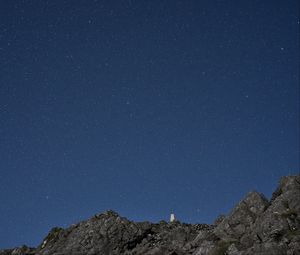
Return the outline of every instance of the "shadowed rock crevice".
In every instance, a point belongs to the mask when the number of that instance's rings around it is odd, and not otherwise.
[[[138,236],[133,240],[128,242],[127,244],[126,242],[124,249],[123,249],[124,251],[128,250],[132,250],[138,246],[138,245],[142,243],[143,240],[148,239],[146,238],[154,234],[154,232],[150,229],[149,229],[145,231],[142,235]]]

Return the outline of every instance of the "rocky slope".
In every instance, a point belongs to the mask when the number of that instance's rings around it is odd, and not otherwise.
[[[119,254],[136,255],[184,254],[203,255],[251,255],[255,254],[262,255],[300,255],[300,175],[283,177],[280,182],[279,186],[269,202],[261,193],[251,192],[233,208],[229,215],[219,217],[214,225],[198,224],[187,224],[176,221],[171,223],[162,221],[156,224],[148,222],[135,223],[128,220],[111,211],[96,215],[90,219],[71,226],[67,229],[53,228],[38,248],[29,248],[25,246],[13,249],[0,251],[0,255],[23,255],[27,254],[36,255],[69,255],[83,254],[94,255],[98,254],[109,255]]]

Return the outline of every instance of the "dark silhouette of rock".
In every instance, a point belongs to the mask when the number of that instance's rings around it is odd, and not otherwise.
[[[296,176],[287,176],[282,178],[279,186],[273,194],[272,198],[269,202],[263,195],[257,192],[251,192],[240,202],[234,208],[227,216],[222,215],[215,221],[214,225],[200,224],[187,224],[176,221],[169,223],[162,221],[158,223],[142,222],[132,222],[112,211],[108,211],[97,215],[86,221],[81,222],[68,228],[53,228],[37,248],[22,247],[13,249],[0,251],[0,255],[71,255],[81,254],[94,255],[98,254],[109,255],[121,254],[130,255],[158,255],[162,254],[173,255],[191,254],[196,255],[248,255],[252,254],[269,255],[300,255],[300,175]]]

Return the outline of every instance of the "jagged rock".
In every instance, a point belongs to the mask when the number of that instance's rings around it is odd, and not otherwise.
[[[0,255],[84,255],[113,255],[117,254],[132,255],[182,255],[186,254],[195,255],[248,255],[252,254],[265,255],[300,255],[300,175],[283,177],[270,202],[262,194],[255,192],[251,192],[226,216],[219,217],[213,225],[201,224],[187,224],[176,221],[169,223],[162,221],[158,223],[142,222],[132,222],[112,211],[108,211],[94,216],[90,219],[71,226],[65,229],[61,228],[53,228],[37,248],[29,248],[25,246],[13,249],[0,251]]]
[[[3,255],[32,255],[36,254],[35,252],[35,248],[31,248],[26,246],[27,245],[23,245],[23,246],[17,248],[4,250],[0,250],[0,254]]]
[[[249,231],[256,220],[265,210],[269,206],[269,202],[263,195],[256,192],[250,192],[232,211],[229,216],[224,218],[221,223],[219,223],[214,232],[219,238],[230,241],[236,241],[240,239],[245,233]]]
[[[214,224],[216,226],[220,224],[226,217],[226,216],[222,214],[220,215],[215,219]]]
[[[300,230],[300,176],[288,176],[281,179],[279,188],[280,192],[273,196],[271,205],[267,209],[257,220],[253,226],[250,235],[258,238],[254,239],[254,248],[258,246],[260,250],[269,251],[275,247],[274,250],[281,250],[296,249],[291,247],[297,247],[295,243],[299,240]],[[300,249],[299,243],[298,241],[298,249]],[[269,247],[265,245],[269,243]],[[280,254],[286,254],[285,252]]]

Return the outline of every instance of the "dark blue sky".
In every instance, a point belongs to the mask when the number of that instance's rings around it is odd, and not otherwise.
[[[112,209],[133,220],[167,220],[172,210],[181,221],[211,223],[220,213],[225,213],[249,191],[256,189],[270,197],[281,175],[298,173],[299,167],[299,0],[276,1],[272,0],[233,1],[207,0],[184,1],[140,0],[123,1],[55,0],[51,1],[29,0],[5,0],[0,3],[0,227],[0,248],[26,244],[36,246],[53,226],[66,226],[105,210]]]

